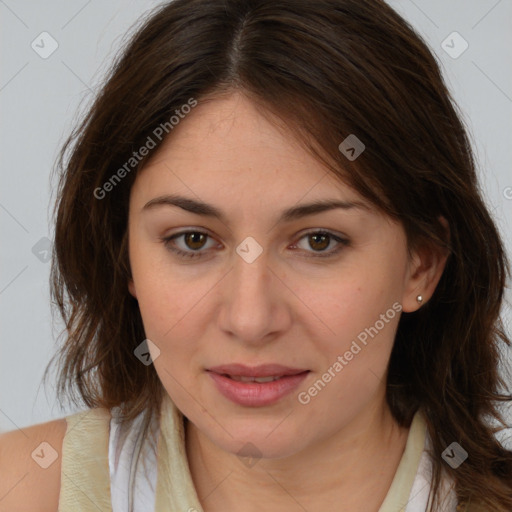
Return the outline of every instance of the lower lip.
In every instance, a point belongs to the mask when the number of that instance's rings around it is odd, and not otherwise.
[[[275,403],[298,387],[308,374],[308,371],[294,375],[284,376],[274,381],[264,383],[252,382],[246,382],[236,381],[224,375],[208,371],[209,374],[215,383],[220,393],[233,402],[242,406],[257,407],[266,406]]]

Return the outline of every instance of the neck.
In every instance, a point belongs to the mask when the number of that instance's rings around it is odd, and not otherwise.
[[[190,422],[186,422],[186,449],[191,473],[199,499],[205,512],[239,510],[242,502],[244,512],[269,511],[297,511],[326,509],[377,512],[389,489],[406,444],[408,429],[399,427],[384,400],[379,406],[366,409],[332,437],[324,439],[289,457],[277,459],[260,459],[253,465],[245,465],[237,455],[223,450],[214,444]]]

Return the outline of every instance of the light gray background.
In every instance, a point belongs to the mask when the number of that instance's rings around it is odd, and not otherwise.
[[[48,283],[50,264],[45,261],[45,245],[53,238],[50,217],[54,197],[50,175],[57,153],[78,117],[89,105],[103,74],[108,68],[127,30],[148,10],[158,3],[146,0],[105,1],[93,0],[46,0],[0,0],[1,47],[0,58],[0,153],[1,157],[0,222],[0,430],[9,430],[61,417],[76,411],[60,409],[56,401],[52,378],[45,390],[41,383],[43,372],[56,348],[56,334],[62,329],[59,322],[52,329]],[[446,79],[462,111],[475,147],[481,173],[484,194],[506,240],[508,253],[512,254],[511,224],[512,212],[512,43],[512,4],[510,0],[390,0],[391,4],[422,34],[438,57]],[[48,32],[58,43],[57,51],[44,60],[30,46],[42,32]],[[457,58],[451,58],[441,44],[455,30],[469,43],[468,49]],[[452,46],[451,53],[460,51],[463,41],[453,37],[444,44]],[[509,334],[512,316],[510,307],[505,306],[504,315]],[[508,353],[507,365],[511,366],[512,358]]]

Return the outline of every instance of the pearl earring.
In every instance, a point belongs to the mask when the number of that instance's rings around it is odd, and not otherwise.
[[[416,299],[419,304],[420,304],[423,302],[423,298],[422,295],[418,295]]]

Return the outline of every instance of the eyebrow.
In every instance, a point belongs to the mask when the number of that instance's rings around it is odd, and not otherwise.
[[[210,204],[182,196],[176,195],[164,195],[152,199],[143,206],[142,211],[152,210],[153,208],[163,206],[175,206],[192,213],[217,219],[226,224],[228,224],[225,214],[218,208]],[[362,202],[354,201],[343,201],[335,199],[329,199],[327,200],[320,200],[310,203],[292,207],[281,212],[277,222],[288,222],[302,218],[311,215],[335,209],[342,209],[347,210],[357,208],[368,210],[368,206]]]

